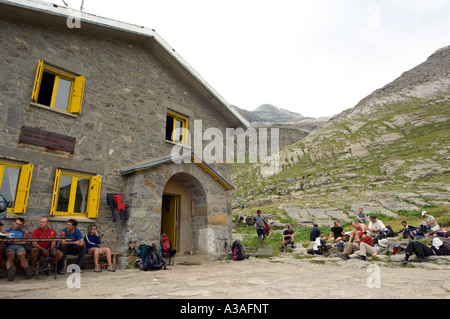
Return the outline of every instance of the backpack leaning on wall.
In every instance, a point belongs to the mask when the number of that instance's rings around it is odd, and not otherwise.
[[[160,250],[163,256],[166,257],[170,258],[174,256],[177,252],[176,250],[172,249],[172,245],[171,242],[168,237],[164,232],[161,236],[160,241]]]
[[[147,245],[145,246],[145,250],[141,259],[136,260],[136,264],[141,270],[146,271],[153,271],[163,269],[167,269],[166,264],[161,255],[156,247],[156,245],[152,244],[154,245]]]

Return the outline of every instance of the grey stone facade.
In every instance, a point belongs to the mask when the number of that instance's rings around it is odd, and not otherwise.
[[[174,144],[165,140],[166,113],[169,109],[188,118],[189,126],[195,120],[203,120],[203,128],[216,127],[224,132],[227,127],[245,127],[245,123],[216,96],[214,91],[203,83],[166,48],[154,35],[140,34],[135,31],[136,27],[123,24],[110,26],[84,14],[80,28],[69,29],[66,24],[67,14],[64,8],[53,8],[51,13],[29,7],[25,8],[0,2],[0,159],[34,164],[26,212],[20,215],[27,220],[27,230],[37,229],[40,217],[49,216],[56,168],[98,175],[102,178],[99,214],[96,220],[79,219],[79,227],[84,234],[88,224],[94,222],[98,225],[104,244],[124,253],[131,238],[140,243],[158,242],[161,230],[161,214],[162,196],[168,183],[174,183],[174,189],[181,189],[188,201],[181,199],[183,224],[180,228],[179,245],[182,249],[213,254],[224,252],[225,243],[231,241],[231,193],[197,164],[179,164],[169,163],[128,174],[121,174],[121,170],[146,161],[169,156]],[[85,76],[86,80],[81,113],[74,115],[35,105],[30,100],[37,64],[40,59]],[[76,138],[75,151],[70,153],[18,142],[22,126],[32,127]],[[106,193],[125,194],[129,215],[128,220],[112,220],[110,208],[106,204]],[[227,164],[213,164],[214,171],[224,179],[230,181],[230,170]],[[60,231],[68,218],[56,217],[51,219],[53,229]]]

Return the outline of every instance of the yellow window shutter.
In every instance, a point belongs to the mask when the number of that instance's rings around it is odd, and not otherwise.
[[[98,216],[100,198],[101,184],[101,176],[95,176],[91,178],[91,180],[89,186],[88,202],[86,208],[87,217],[90,218],[97,218]]]
[[[35,78],[32,94],[31,101],[37,103],[39,93],[42,77],[44,70],[44,62],[43,60],[39,60]]]
[[[20,214],[25,213],[26,209],[29,192],[31,180],[33,169],[33,165],[23,165],[21,168],[20,174],[18,182],[15,201],[14,210],[13,212],[16,214]]]
[[[51,207],[50,215],[53,216],[57,215],[56,214],[57,205],[59,190],[60,181],[61,177],[61,170],[59,169],[57,169],[55,175],[54,187],[53,192]]]
[[[85,83],[85,77],[83,76],[78,76],[77,78],[76,76],[73,85],[72,96],[70,101],[69,112],[72,113],[81,113],[82,102],[83,98]]]

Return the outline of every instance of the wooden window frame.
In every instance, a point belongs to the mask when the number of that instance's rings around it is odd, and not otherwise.
[[[176,122],[177,120],[181,122],[182,124],[182,135],[183,137],[181,142],[177,142],[174,135],[169,141],[173,143],[185,145],[188,145],[188,133],[187,135],[188,127],[188,118],[172,112],[171,111],[167,111],[167,116],[171,116],[173,118],[172,125],[172,135],[176,128]],[[171,125],[168,123],[166,123],[166,129],[168,125]]]
[[[69,113],[81,113],[82,102],[83,98],[86,78],[83,76],[78,76],[59,69],[53,66],[46,64],[43,60],[39,60],[32,92],[31,101],[41,106],[49,107],[56,110]],[[46,105],[38,103],[39,95],[44,72],[52,73],[55,77],[50,105]],[[55,107],[55,104],[60,78],[71,82],[71,86],[68,99],[67,110]]]
[[[50,216],[56,216],[73,217],[94,219],[98,217],[101,183],[101,176],[95,176],[69,172],[57,169],[55,173],[55,177],[52,200]],[[86,211],[79,213],[74,212],[77,186],[78,178],[86,179],[89,180],[89,185],[87,191],[88,192],[87,196]],[[67,211],[57,211],[59,197],[60,183],[62,175],[72,178],[69,198],[68,209]]]
[[[0,161],[0,184],[3,178],[5,167],[15,168],[20,170],[18,178],[14,201],[14,207],[7,207],[7,213],[22,214],[26,212],[28,197],[30,189],[31,180],[34,166],[29,164],[20,164]],[[1,190],[1,183],[0,185],[0,192]]]

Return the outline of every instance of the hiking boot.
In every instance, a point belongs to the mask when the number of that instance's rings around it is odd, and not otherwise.
[[[359,256],[359,259],[365,261],[366,261],[366,257],[364,256]]]
[[[95,264],[95,267],[94,272],[102,272],[101,268],[100,270],[100,265],[99,264]]]
[[[284,247],[281,247],[281,252],[284,252]]]
[[[11,266],[7,271],[8,281],[14,281],[16,272],[16,268],[15,266]]]
[[[419,257],[418,262],[421,263],[425,262],[424,258],[420,258]]]
[[[341,259],[346,260],[350,259],[350,257],[341,253],[341,254],[338,255]]]
[[[29,266],[25,268],[25,278],[27,279],[31,279],[33,276],[33,270],[31,266]]]
[[[107,269],[108,271],[115,272],[115,270],[114,266],[110,263],[109,265],[108,263]]]

